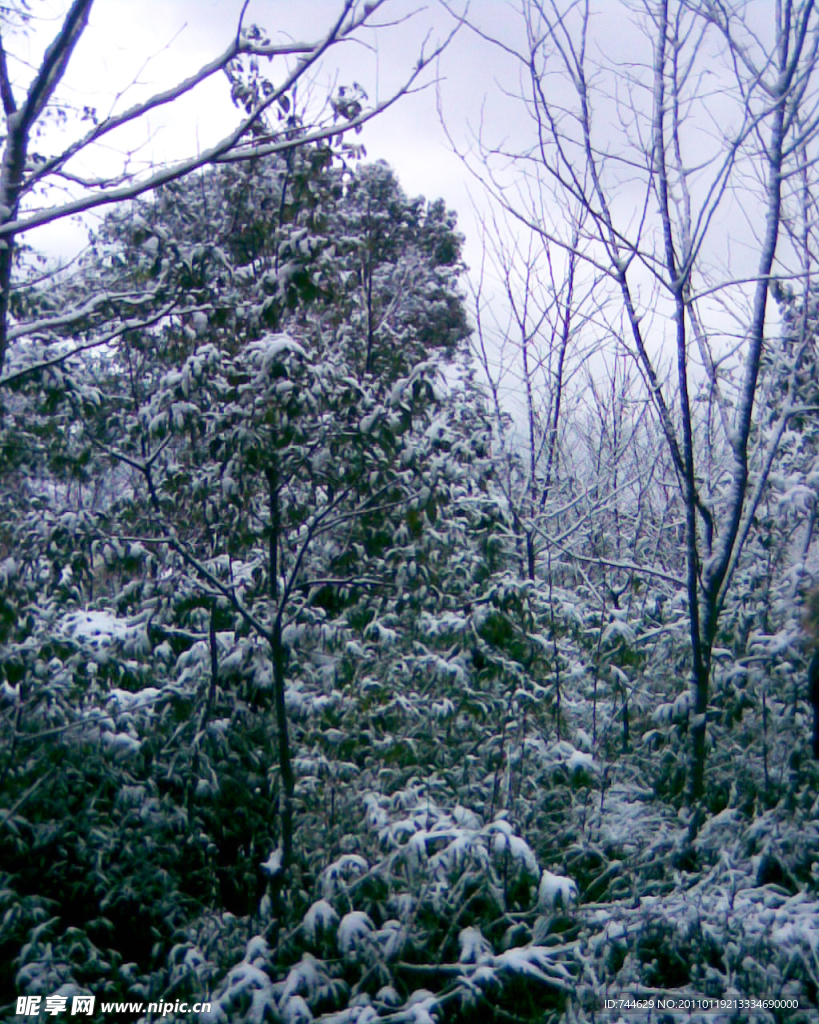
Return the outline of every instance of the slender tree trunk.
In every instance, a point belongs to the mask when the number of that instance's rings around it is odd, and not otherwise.
[[[685,252],[678,258],[671,216],[666,159],[665,119],[666,115],[665,75],[669,28],[667,0],[658,5],[657,45],[654,74],[654,160],[665,253],[665,265],[674,304],[678,386],[682,433],[682,462],[680,472],[686,515],[686,548],[688,615],[692,662],[691,683],[694,694],[694,718],[691,724],[691,745],[686,799],[691,808],[703,797],[706,751],[706,714],[709,694],[710,652],[713,635],[714,605],[705,598],[701,616],[699,583],[700,561],[697,516],[697,494],[694,463],[694,448],[688,377],[686,290],[690,273],[690,262]]]
[[[14,96],[4,46],[0,38],[0,91],[7,130],[0,173],[0,226],[14,222],[17,218],[25,178],[30,133],[62,78],[75,47],[86,26],[93,0],[74,0],[57,36],[48,48],[24,101],[18,109]],[[0,241],[0,374],[7,355],[11,285],[15,246],[15,235],[9,231]]]
[[[269,591],[274,610],[274,619],[269,638],[271,649],[274,691],[274,704],[278,741],[278,757],[283,793],[281,812],[281,872],[286,872],[292,862],[293,844],[295,780],[291,758],[285,698],[286,680],[286,654],[282,639],[282,620],[284,610],[279,589],[279,549],[281,530],[280,497],[278,475],[274,468],[267,473],[270,520],[269,553]]]

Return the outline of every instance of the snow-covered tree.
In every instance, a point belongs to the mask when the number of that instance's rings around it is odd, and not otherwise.
[[[599,282],[596,320],[607,323],[640,372],[671,462],[685,516],[686,573],[692,713],[688,795],[694,834],[702,819],[713,650],[718,646],[719,623],[791,412],[786,403],[777,422],[764,432],[766,372],[777,346],[776,310],[770,296],[772,279],[797,280],[804,291],[815,272],[815,223],[810,201],[817,127],[811,110],[817,74],[815,4],[793,0],[770,9],[764,28],[752,21],[749,6],[659,1],[636,9],[622,5],[633,31],[634,58],[627,71],[607,59],[595,5],[521,3],[519,37],[498,43],[522,71],[532,135],[497,148],[482,134],[475,169],[510,215],[538,233],[544,244],[579,260],[582,279]],[[745,189],[743,203],[763,211],[739,243],[730,211],[737,188]],[[721,130],[706,142],[699,126],[710,118],[716,96],[721,107]],[[731,262],[739,244],[754,260],[740,269]],[[485,38],[493,36],[476,15],[473,25]],[[673,375],[664,370],[667,351],[673,352]],[[547,196],[566,216],[552,218]],[[798,371],[793,363],[783,370],[786,378]],[[637,199],[621,203],[624,188]]]
[[[79,112],[59,97],[80,40],[87,35],[93,0],[73,0],[39,66],[29,69],[27,60],[14,52],[33,17],[28,5],[5,6],[0,14],[3,39],[0,49],[0,95],[4,122],[2,163],[0,167],[0,343],[0,385],[5,379],[5,365],[10,349],[30,338],[41,339],[49,324],[21,321],[12,309],[12,294],[27,275],[20,275],[20,245],[35,228],[100,207],[124,202],[176,181],[183,181],[199,168],[293,152],[306,144],[337,139],[371,119],[405,93],[447,42],[421,52],[398,91],[374,104],[369,104],[362,86],[342,85],[304,120],[295,106],[298,89],[331,58],[337,45],[359,39],[377,20],[386,0],[344,2],[325,32],[316,42],[272,42],[258,26],[239,24],[224,52],[184,79],[129,107],[118,104],[104,117],[88,106]],[[137,168],[124,145],[121,165],[112,171],[89,175],[85,159],[104,159],[106,168],[126,130],[146,121],[153,111],[176,104],[202,84],[223,73],[229,78],[232,99],[240,113],[236,126],[201,152],[168,165]],[[89,307],[105,303],[105,292],[96,289],[75,305],[61,308],[59,322],[64,324],[84,321]],[[264,76],[259,62],[276,60],[276,80]],[[47,131],[52,120],[63,122],[64,133]]]

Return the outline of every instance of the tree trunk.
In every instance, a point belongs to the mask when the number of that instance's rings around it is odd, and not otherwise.
[[[279,561],[278,557],[281,527],[279,485],[276,469],[270,469],[267,475],[269,494],[270,530],[269,541],[269,591],[274,610],[274,621],[268,638],[271,648],[274,691],[274,704],[278,741],[278,759],[283,791],[281,814],[281,875],[286,872],[292,860],[293,844],[294,802],[295,780],[291,758],[285,698],[286,678],[286,654],[282,639],[283,602],[279,590]]]

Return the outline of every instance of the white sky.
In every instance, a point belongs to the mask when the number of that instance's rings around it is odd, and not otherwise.
[[[72,59],[61,96],[78,107],[94,106],[101,117],[115,104],[118,111],[181,79],[224,50],[234,35],[242,7],[242,0],[96,0],[87,29]],[[431,199],[441,197],[458,212],[460,226],[468,238],[468,262],[476,263],[479,253],[468,192],[468,174],[452,151],[438,115],[436,77],[450,126],[459,140],[466,138],[468,120],[478,123],[483,106],[503,103],[490,78],[502,70],[500,52],[462,31],[436,66],[424,74],[425,89],[406,98],[365,127],[357,140],[366,146],[367,160],[386,159],[396,170],[405,192]],[[371,99],[387,97],[407,77],[427,37],[427,49],[450,33],[454,21],[435,0],[425,6],[408,0],[391,0],[380,20],[412,16],[402,24],[362,34],[364,45],[352,43],[336,49],[321,68],[315,87],[319,95],[333,84],[360,82]],[[225,76],[217,76],[179,104],[155,113],[142,123],[138,132],[127,131],[127,148],[140,147],[134,159],[157,163],[184,157],[213,142],[237,122]],[[259,24],[274,41],[286,39],[313,41],[320,38],[342,7],[338,0],[250,0],[244,24]],[[29,40],[13,39],[8,48],[35,64],[60,25],[67,3],[62,0],[34,0],[37,29]],[[30,239],[36,247],[62,248],[69,227],[62,225],[37,231]],[[505,4],[484,1],[485,12],[493,21]],[[27,71],[19,62],[11,67],[12,77],[22,81]],[[276,81],[275,63],[262,67]],[[481,191],[472,181],[469,186],[476,195]],[[113,151],[112,168],[120,155]],[[95,150],[94,161],[105,158]],[[99,166],[85,169],[99,174]]]
[[[456,212],[466,240],[465,259],[473,270],[481,264],[481,241],[469,193],[483,210],[489,209],[481,188],[452,151],[437,111],[439,95],[450,132],[461,148],[480,127],[495,144],[507,141],[510,150],[520,152],[533,144],[533,126],[525,105],[520,99],[519,66],[501,50],[463,29],[424,79],[430,87],[405,98],[365,127],[359,139],[366,146],[368,159],[385,159],[394,167],[407,194],[443,199]],[[62,96],[76,107],[93,106],[102,117],[114,109],[120,110],[180,80],[223,51],[236,32],[242,0],[96,0],[89,23],[66,75]],[[454,23],[439,0],[390,0],[377,20],[407,21],[363,34],[362,41],[334,48],[317,75],[315,92],[322,96],[334,85],[360,81],[372,100],[391,94],[409,74],[424,42],[430,47],[450,33]],[[214,142],[236,123],[237,112],[230,102],[226,78],[220,75],[198,88],[180,104],[156,112],[123,140],[122,147],[135,150],[133,161],[158,164],[188,156]],[[322,36],[341,9],[341,0],[249,0],[244,24],[258,23],[274,41],[293,39],[313,42]],[[593,24],[604,59],[627,68],[633,61],[651,62],[651,50],[630,24],[623,7],[612,0],[600,0]],[[10,65],[12,79],[24,84],[28,65],[37,67],[44,48],[57,31],[68,4],[67,0],[32,0],[37,29],[27,38],[6,39],[8,49],[25,59]],[[721,213],[717,244],[724,247],[735,267],[754,273],[757,222],[733,197]],[[522,31],[519,13],[505,0],[471,0],[470,15],[493,35],[509,40]],[[65,252],[84,236],[77,225],[63,224],[33,232],[29,239],[35,247]],[[635,200],[626,181],[617,190],[616,203],[629,219]],[[85,171],[98,174],[106,155],[97,150],[90,154]],[[608,105],[596,109],[598,125],[619,112],[608,96]],[[670,327],[661,314],[653,332],[660,347]],[[773,13],[771,0],[760,0],[754,7],[763,22]],[[565,78],[549,78],[550,100],[566,88]],[[564,212],[552,202],[545,215],[559,224]],[[111,169],[118,168],[122,149],[111,149]],[[281,75],[275,62],[265,68],[275,82]],[[718,126],[705,125],[703,139],[712,130],[718,138]],[[652,290],[645,282],[645,298]]]
[[[465,237],[464,258],[469,268],[480,267],[483,244],[472,201],[485,212],[488,204],[483,189],[453,152],[439,113],[439,102],[457,146],[464,147],[480,125],[492,125],[496,138],[504,138],[515,123],[529,128],[529,118],[520,103],[503,94],[517,85],[518,68],[497,48],[462,28],[436,63],[424,71],[419,88],[369,123],[354,140],[365,145],[367,160],[384,159],[393,167],[406,194],[443,200],[457,213],[459,229]],[[174,85],[223,52],[236,34],[243,0],[95,0],[88,22],[57,96],[78,110],[89,105],[102,118]],[[340,84],[361,83],[372,102],[391,96],[407,79],[424,47],[428,52],[452,33],[456,23],[439,0],[390,0],[374,19],[384,27],[359,33],[357,41],[334,47],[315,76],[314,91],[321,98]],[[239,113],[230,101],[228,81],[220,73],[185,97],[111,136],[104,150],[97,146],[72,162],[73,171],[92,177],[121,170],[123,152],[131,151],[131,167],[159,165],[188,157],[218,140],[237,124]],[[273,41],[315,42],[324,36],[342,9],[342,0],[249,0],[243,25],[258,24]],[[4,39],[8,53],[15,55],[9,69],[20,94],[61,25],[70,0],[32,0],[32,31]],[[37,249],[65,259],[86,244],[85,225],[105,216],[106,206],[88,214],[36,229],[26,239]],[[521,27],[504,0],[472,0],[471,8],[498,37]],[[41,142],[44,153],[59,152],[66,144],[66,137],[80,135],[88,126],[69,122],[67,130],[58,126]],[[281,80],[282,70],[275,61],[261,68],[275,82]]]

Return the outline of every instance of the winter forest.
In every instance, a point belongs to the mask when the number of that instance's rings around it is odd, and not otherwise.
[[[443,0],[419,10],[399,0],[317,2],[308,42],[225,1],[221,53],[151,94],[80,104],[68,85],[104,0],[3,0],[0,24],[0,1019],[309,1024],[804,1022],[819,1020],[819,731],[819,678],[809,686],[809,664],[819,642],[819,5],[809,0]],[[438,95],[438,119],[474,204],[470,230],[438,196],[412,197],[393,166],[369,156],[360,139],[424,89]],[[233,122],[218,139],[175,159],[141,161],[126,132],[215,82],[230,100]],[[485,56],[482,110],[515,109],[509,123],[460,121],[445,99],[465,39]],[[385,47],[402,78],[389,90],[358,79],[346,59]],[[66,224],[83,236],[70,255],[53,248],[46,230]],[[420,18],[420,45],[400,43]]]

